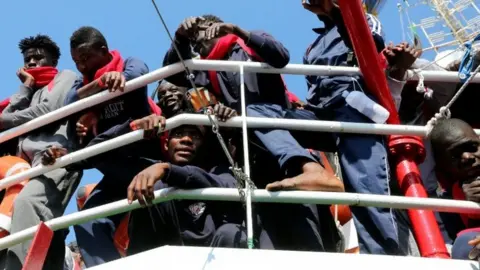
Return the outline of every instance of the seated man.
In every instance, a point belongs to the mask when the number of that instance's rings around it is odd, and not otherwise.
[[[184,59],[189,59],[191,46],[205,59],[241,61],[263,61],[274,67],[283,68],[289,61],[289,51],[280,43],[267,33],[260,31],[247,31],[233,24],[225,23],[218,17],[211,15],[186,19],[176,31],[175,41]],[[337,179],[323,168],[314,157],[293,138],[289,132],[281,136],[276,136],[281,130],[266,131],[258,129],[253,132],[265,146],[268,142],[267,150],[276,157],[280,166],[276,167],[281,171],[282,179],[289,176],[291,183],[303,185],[303,180],[307,186],[315,185],[319,187],[331,186],[334,190],[338,190]],[[291,107],[287,97],[287,90],[280,74],[263,74],[245,73],[246,104],[255,107],[260,113],[249,109],[246,113],[250,116],[266,117],[261,113],[273,108],[285,109]],[[195,72],[195,84],[211,89],[227,105],[240,111],[240,73],[208,71],[210,72]],[[309,232],[312,237],[304,237],[309,242],[303,247],[312,250],[323,250],[320,242],[317,223],[312,220]],[[172,47],[165,56],[164,65],[178,62],[179,58]],[[166,79],[177,85],[188,86],[184,75],[178,74]],[[255,182],[262,189],[269,182]],[[304,218],[313,216],[317,214],[307,214],[308,211],[298,211],[305,214]],[[255,180],[282,180],[270,178],[263,179],[251,177]],[[287,229],[282,233],[292,234]],[[262,163],[262,158],[256,161]],[[318,240],[315,244],[312,239]],[[302,243],[297,243],[299,248]],[[302,207],[298,205],[293,207]]]
[[[438,122],[434,127],[430,135],[433,152],[435,158],[437,174],[441,185],[446,190],[452,195],[453,199],[462,200],[467,200],[480,203],[480,139],[471,126],[459,119],[446,119]],[[459,214],[464,226],[467,230],[461,232],[461,226],[457,231],[457,236],[452,248],[452,258],[459,259],[468,259],[470,250],[473,248],[467,242],[475,239],[476,235],[480,234],[480,215]]]
[[[18,70],[17,75],[22,83],[18,93],[12,96],[9,103],[0,116],[0,128],[5,129],[15,127],[62,107],[68,92],[72,87],[77,77],[74,72],[67,70],[58,72],[56,68],[60,54],[58,46],[48,36],[38,35],[21,40],[19,45],[24,61],[24,66]],[[67,205],[82,176],[82,170],[68,171],[64,169],[57,169],[45,174],[31,179],[21,191],[14,203],[13,213],[10,232],[15,233],[57,217],[62,216]],[[68,136],[66,130],[67,125],[66,121],[59,121],[41,129],[36,130],[20,137],[17,155],[31,164],[32,167],[40,165],[42,157],[49,146],[55,146],[70,149],[74,146],[72,138]],[[65,251],[64,231],[57,231],[53,239],[44,265],[45,269],[62,269]],[[10,247],[7,252],[6,269],[21,269],[25,259],[31,240]]]
[[[193,17],[184,20],[177,30],[175,36],[175,41],[184,59],[191,59],[191,45],[204,59],[219,60],[246,61],[253,60],[257,61],[261,60],[274,67],[281,68],[288,64],[289,54],[287,49],[270,35],[262,31],[247,31],[233,24],[225,23],[218,17],[211,15],[206,15],[202,17]],[[279,74],[263,74],[245,73],[246,104],[262,103],[258,107],[272,106],[276,105],[282,108],[290,107],[286,93],[285,84]],[[206,71],[196,71],[195,84],[212,90],[217,97],[229,107],[241,112],[240,103],[240,83],[239,73]],[[289,155],[282,158],[282,169],[286,170],[286,167],[302,172],[314,169],[319,170],[323,169],[306,150],[299,146],[293,137],[277,137],[276,143],[282,143],[281,145],[288,148]],[[166,79],[178,86],[187,86],[188,82],[183,74],[177,74]],[[180,61],[173,47],[167,53],[164,60],[164,66]]]
[[[235,226],[229,223],[240,224],[243,219],[243,212],[240,203],[208,202],[184,200],[164,202],[145,209],[136,210],[131,213],[131,217],[128,254],[134,254],[165,245],[218,246],[234,246],[228,241],[235,238],[216,234],[217,230],[223,231],[222,226]],[[184,189],[191,189],[213,187],[219,187],[236,188],[236,181],[226,163],[205,170],[202,164],[205,156],[211,150],[204,148],[206,141],[215,137],[207,137],[206,130],[203,126],[182,126],[171,131],[164,147],[168,154],[167,158],[168,162],[152,162],[152,165],[137,174],[133,179],[128,189],[128,200],[131,202],[137,198],[142,205],[152,200],[154,190],[170,187],[176,187]]]

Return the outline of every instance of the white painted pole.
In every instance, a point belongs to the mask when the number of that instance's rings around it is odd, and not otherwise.
[[[240,66],[240,79],[241,101],[242,135],[243,145],[244,167],[244,172],[249,179],[250,177],[250,169],[249,150],[249,146],[247,123],[247,119],[245,91],[244,76],[244,70],[243,66]],[[245,196],[246,219],[247,229],[247,245],[249,249],[253,249],[254,245],[253,232],[253,216],[251,196],[251,189],[249,181],[245,181],[245,190],[244,188]]]
[[[328,192],[294,191],[271,192],[256,189],[252,191],[252,201],[262,203],[266,202],[273,203],[295,203],[318,204],[333,205],[331,204],[370,207],[377,207],[407,209],[419,209],[457,213],[480,214],[480,205],[472,202],[466,201],[451,200],[395,196]],[[57,230],[96,219],[129,211],[140,208],[138,201],[134,201],[130,206],[126,199],[56,218],[46,222],[46,225],[53,230]],[[237,189],[231,188],[211,188],[191,190],[179,190],[169,188],[155,191],[155,198],[152,203],[158,203],[173,200],[239,201],[240,199]],[[38,226],[34,226],[24,230],[0,239],[0,250],[4,249],[27,240],[33,238]]]

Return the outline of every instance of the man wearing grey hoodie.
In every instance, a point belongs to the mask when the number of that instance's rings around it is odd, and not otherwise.
[[[56,68],[60,54],[58,46],[48,36],[41,35],[20,40],[19,47],[24,59],[24,66],[17,71],[17,75],[21,82],[19,91],[11,97],[8,105],[0,116],[0,129],[7,129],[15,127],[62,107],[67,93],[72,88],[77,77],[73,71],[67,70],[58,72]],[[72,171],[68,172],[62,168],[31,179],[20,192],[14,203],[10,234],[14,233],[38,224],[63,215],[65,209],[82,176],[82,171]],[[71,149],[73,140],[69,140],[66,130],[66,120],[61,120],[33,131],[19,138],[17,155],[30,163],[32,167],[39,165],[49,146],[54,146]],[[55,233],[43,269],[62,269],[65,249],[64,238],[64,231]],[[6,268],[10,270],[21,269],[27,254],[31,241],[27,241],[7,249]]]

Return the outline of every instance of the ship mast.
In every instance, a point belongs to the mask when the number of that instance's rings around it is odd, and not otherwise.
[[[398,3],[399,12],[405,12],[399,16],[407,16],[410,29],[419,29],[431,46],[424,50],[433,50],[438,53],[445,48],[457,47],[472,39],[480,33],[480,10],[474,0],[422,0],[412,1],[404,0]],[[417,16],[410,16],[409,12],[419,11]],[[414,22],[410,17],[417,19],[418,23]]]

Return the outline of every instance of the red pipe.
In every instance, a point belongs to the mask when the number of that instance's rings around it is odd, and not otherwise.
[[[387,81],[379,61],[371,61],[374,59],[379,59],[375,44],[366,20],[365,14],[360,0],[338,0],[344,22],[349,34],[357,59],[358,63],[366,84],[368,88],[375,96],[381,105],[385,107],[391,114],[386,123],[393,124],[400,124],[399,118],[387,84]],[[399,184],[406,196],[415,197],[427,197],[426,191],[422,185],[421,180],[416,163],[422,163],[425,156],[424,147],[421,139],[417,137],[405,136],[390,136],[389,141],[389,149],[394,159]],[[414,232],[422,257],[450,258],[434,215],[432,211],[408,210],[411,221]]]

